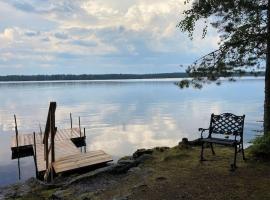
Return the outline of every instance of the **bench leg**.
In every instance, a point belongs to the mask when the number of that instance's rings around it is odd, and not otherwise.
[[[202,142],[201,149],[200,161],[204,161],[203,155],[204,147],[204,142]]]
[[[234,162],[235,163],[231,164],[231,170],[233,171],[237,168],[236,163],[237,149],[237,145],[234,145],[235,150],[234,151]]]
[[[210,143],[211,150],[213,155],[215,155],[215,151],[214,150],[213,145],[214,144]]]
[[[244,152],[243,141],[241,145],[242,156],[244,161],[246,160]]]

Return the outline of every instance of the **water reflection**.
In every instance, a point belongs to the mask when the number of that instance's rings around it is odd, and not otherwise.
[[[255,122],[262,120],[263,106],[263,80],[256,79],[242,80],[235,83],[225,82],[220,86],[208,85],[201,90],[187,89],[182,91],[172,83],[175,81],[105,81],[50,83],[0,84],[0,132],[1,136],[0,143],[0,185],[16,181],[18,173],[16,160],[11,160],[10,141],[14,131],[13,113],[17,115],[19,133],[26,133],[39,132],[40,126],[44,130],[48,109],[49,101],[56,101],[58,105],[56,113],[56,122],[58,129],[70,127],[69,113],[73,112],[73,127],[78,126],[78,116],[81,116],[81,126],[86,128],[87,142],[87,150],[94,150],[102,149],[116,158],[132,153],[138,148],[148,148],[156,146],[174,146],[183,136],[193,140],[199,136],[198,127],[208,127],[211,113],[231,112],[239,115],[246,114],[246,119],[244,137],[246,146],[255,133],[251,130],[257,130],[262,125]],[[20,158],[22,180],[35,175],[33,158]]]

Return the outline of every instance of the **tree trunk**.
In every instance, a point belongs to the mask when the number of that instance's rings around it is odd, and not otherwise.
[[[268,0],[268,12],[267,16],[268,20],[267,27],[267,47],[266,60],[266,64],[265,81],[265,94],[264,113],[264,134],[270,134],[270,0]]]

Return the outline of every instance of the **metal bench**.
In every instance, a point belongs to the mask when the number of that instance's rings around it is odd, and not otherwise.
[[[224,113],[220,115],[218,115],[212,114],[211,117],[210,121],[210,125],[208,129],[200,128],[198,129],[201,133],[201,153],[200,157],[201,161],[205,160],[203,156],[204,149],[204,145],[205,143],[209,143],[212,151],[212,154],[215,155],[215,150],[214,152],[213,144],[217,144],[234,147],[234,161],[232,165],[231,163],[232,170],[236,169],[236,157],[238,152],[242,152],[243,160],[245,160],[244,150],[243,143],[243,132],[245,115],[241,116],[237,116],[233,114],[229,113]],[[208,134],[207,138],[203,137],[204,133],[207,133],[208,131]]]

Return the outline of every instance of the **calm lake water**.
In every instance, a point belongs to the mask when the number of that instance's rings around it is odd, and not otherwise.
[[[56,123],[58,128],[70,128],[69,113],[73,113],[74,127],[77,122],[77,117],[81,115],[81,125],[86,128],[88,150],[97,150],[101,149],[112,155],[115,159],[132,153],[139,148],[149,148],[157,146],[175,146],[183,137],[187,137],[191,140],[199,137],[198,127],[208,127],[211,113],[231,112],[239,115],[246,114],[244,138],[246,147],[251,139],[257,134],[254,130],[261,129],[262,124],[257,122],[263,120],[264,79],[245,78],[236,82],[223,81],[221,87],[214,84],[204,86],[201,90],[191,88],[182,90],[174,84],[175,80],[152,80],[104,81],[70,82],[22,83],[0,83],[0,186],[18,181],[18,175],[17,160],[11,160],[11,152],[10,148],[11,136],[15,136],[13,114],[17,115],[19,133],[31,133],[39,130],[39,123],[44,128],[50,100],[57,102]],[[33,157],[20,159],[22,181],[35,175]]]

